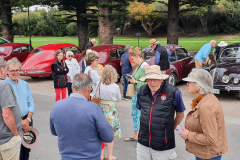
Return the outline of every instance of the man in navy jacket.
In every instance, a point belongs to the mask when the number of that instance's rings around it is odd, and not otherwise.
[[[103,142],[109,143],[113,141],[114,135],[113,129],[105,117],[101,107],[98,104],[88,101],[91,90],[92,84],[92,80],[88,75],[82,74],[77,74],[74,78],[72,86],[74,92],[68,98],[56,102],[52,110],[50,118],[50,127],[52,135],[58,136],[58,143],[59,151],[62,157],[62,160],[84,159],[87,160],[100,160],[101,148],[102,141]]]

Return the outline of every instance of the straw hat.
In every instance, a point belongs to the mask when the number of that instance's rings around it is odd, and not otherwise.
[[[170,75],[162,74],[162,73],[160,69],[160,66],[156,65],[154,65],[147,67],[145,70],[145,75],[147,76],[140,78],[140,81],[145,82],[147,78],[148,79],[155,79],[164,80],[168,78],[169,76]]]
[[[156,44],[156,45],[160,42],[155,39],[152,39],[148,42],[150,43],[149,47],[150,47],[155,44]]]
[[[226,42],[222,41],[217,45],[220,47],[225,47],[229,44]]]

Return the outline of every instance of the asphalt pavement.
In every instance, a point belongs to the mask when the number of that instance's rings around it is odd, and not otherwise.
[[[40,143],[37,148],[32,149],[30,153],[30,160],[60,160],[61,156],[59,155],[57,137],[52,135],[50,131],[49,122],[50,113],[54,104],[55,100],[55,93],[51,92],[32,90],[35,106],[36,111],[33,118],[34,127],[38,129],[40,133]],[[116,103],[123,134],[123,138],[115,138],[113,155],[116,156],[118,160],[136,160],[136,146],[137,142],[124,142],[124,139],[131,135],[133,131],[132,129],[131,106],[131,101],[123,101]],[[236,160],[240,159],[239,157],[240,141],[240,118],[236,118],[236,116],[232,116],[232,118],[230,113],[227,118],[225,117],[229,148],[229,152],[223,156],[222,160]],[[176,151],[178,156],[176,160],[195,160],[194,156],[186,151],[185,150],[185,144],[183,138],[182,140],[177,131],[175,132],[176,142]],[[237,103],[240,108],[239,101],[236,97],[228,96],[220,96],[220,98],[225,99],[227,104],[224,103],[223,107],[231,107],[231,105],[227,105],[229,99],[235,103]],[[184,104],[186,100],[188,105],[192,98],[183,93]],[[233,114],[237,114],[239,116],[239,107]],[[70,118],[74,121],[74,117],[68,117]],[[185,120],[180,123],[183,125]],[[186,115],[188,111],[185,111],[185,115]],[[107,156],[107,148],[105,152]],[[69,131],[69,137],[71,134]]]

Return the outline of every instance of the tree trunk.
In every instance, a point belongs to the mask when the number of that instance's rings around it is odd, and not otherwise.
[[[178,27],[179,21],[179,0],[168,0],[168,20],[167,37],[167,44],[174,44],[178,45],[178,39],[179,25]]]
[[[82,14],[86,14],[86,6],[84,5],[80,6],[79,5],[76,9],[77,17],[77,24],[78,30],[77,37],[78,35],[79,48],[83,50],[85,49],[85,47],[89,41],[88,28],[88,22],[86,17],[82,16]]]
[[[13,28],[12,24],[12,20],[11,5],[9,0],[1,0],[0,2],[0,6],[1,6],[0,10],[2,25],[1,27],[2,31],[2,36],[3,38],[12,42],[14,41]]]
[[[112,9],[111,9],[107,7],[99,7],[99,14],[100,14],[98,18],[98,22],[99,26],[98,31],[99,44],[113,44],[113,21],[107,16],[111,14],[112,14]],[[101,5],[102,3],[106,3],[111,4],[111,0],[98,0],[98,4]],[[104,17],[102,16],[100,15],[104,15]]]

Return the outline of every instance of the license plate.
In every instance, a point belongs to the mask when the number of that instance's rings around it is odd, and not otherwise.
[[[213,89],[213,94],[220,94],[220,90],[218,89]]]

